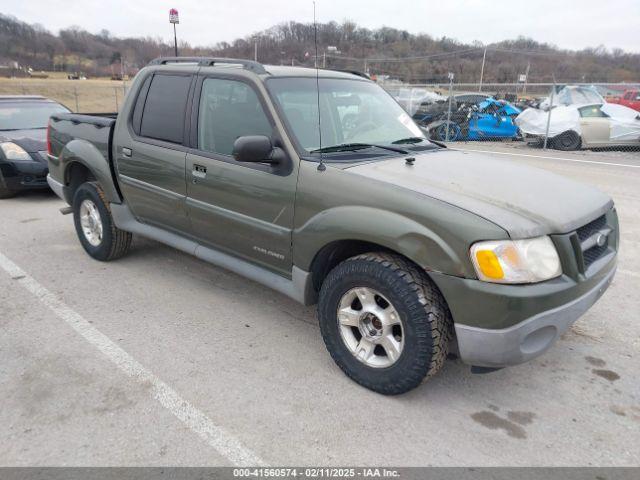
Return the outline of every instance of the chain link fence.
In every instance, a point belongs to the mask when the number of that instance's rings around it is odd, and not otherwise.
[[[562,85],[550,83],[465,83],[411,84],[385,79],[377,82],[393,96],[432,139],[444,142],[491,142],[515,148],[535,148],[565,150],[584,150],[640,152],[640,84],[623,83],[580,84]],[[73,111],[82,113],[105,112],[116,112],[120,109],[128,87],[127,82],[103,80],[33,79],[0,79],[0,95],[41,95],[60,102]]]
[[[377,82],[390,93],[428,134],[430,138],[443,142],[493,142],[493,146],[500,143],[516,148],[536,148],[569,151],[591,150],[604,151],[640,152],[640,84],[578,84],[562,85],[550,83],[474,83],[410,84],[388,80]]]

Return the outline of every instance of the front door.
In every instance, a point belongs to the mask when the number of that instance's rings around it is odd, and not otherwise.
[[[289,274],[292,266],[291,248],[297,168],[293,165],[287,172],[277,171],[268,164],[240,164],[231,155],[237,137],[248,135],[267,135],[277,144],[277,136],[272,118],[268,115],[255,86],[242,79],[204,77],[199,80],[196,95],[200,92],[199,101],[193,105],[197,110],[196,122],[197,138],[195,148],[186,156],[187,184],[187,206],[194,234],[202,242],[280,273]]]
[[[588,145],[605,145],[609,143],[610,139],[610,119],[601,109],[601,105],[593,105],[579,108],[581,130],[583,142]]]

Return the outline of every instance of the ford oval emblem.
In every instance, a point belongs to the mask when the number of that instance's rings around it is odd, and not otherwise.
[[[603,247],[606,245],[607,241],[607,235],[603,234],[605,233],[601,233],[597,236],[596,241],[597,246],[602,247]]]

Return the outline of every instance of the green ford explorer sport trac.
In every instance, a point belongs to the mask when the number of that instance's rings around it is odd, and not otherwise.
[[[269,66],[246,60],[178,57],[157,59],[137,74],[119,114],[88,115],[54,114],[48,129],[49,185],[70,205],[81,246],[96,260],[111,261],[127,253],[133,233],[151,238],[262,283],[306,305],[317,304],[320,327],[326,347],[338,366],[357,383],[385,395],[407,392],[440,370],[450,350],[476,369],[500,368],[528,361],[546,351],[606,290],[615,272],[619,237],[616,211],[610,197],[592,188],[538,169],[484,155],[447,149],[428,140],[423,132],[387,93],[365,76],[348,72]]]

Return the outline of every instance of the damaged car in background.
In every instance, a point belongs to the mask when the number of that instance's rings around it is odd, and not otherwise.
[[[582,148],[622,146],[640,146],[640,113],[623,105],[608,103],[593,88],[568,86],[561,89],[557,94],[541,103],[539,108],[528,108],[517,117],[515,122],[527,142],[537,144],[543,143],[548,130],[548,142],[551,147],[560,150],[577,150]]]
[[[54,101],[41,96],[29,95],[1,95],[0,100],[0,200],[15,196],[20,190],[49,189],[46,178],[48,172],[46,152],[47,148],[46,130],[49,116],[56,113],[70,113],[67,108]]]
[[[416,110],[408,112],[417,124],[424,127],[436,120],[441,119],[443,114],[447,113],[449,106],[448,97],[439,95],[434,93],[437,97],[432,96],[423,98]],[[480,103],[490,98],[490,95],[479,93],[468,93],[452,96],[451,109],[455,111],[466,106],[469,107]]]
[[[461,103],[456,110],[452,110],[450,116],[447,110],[440,114],[439,118],[428,125],[429,137],[435,140],[442,141],[506,139],[515,139],[519,137],[519,132],[514,120],[521,112],[518,108],[503,100],[498,100],[490,97],[477,104]]]

